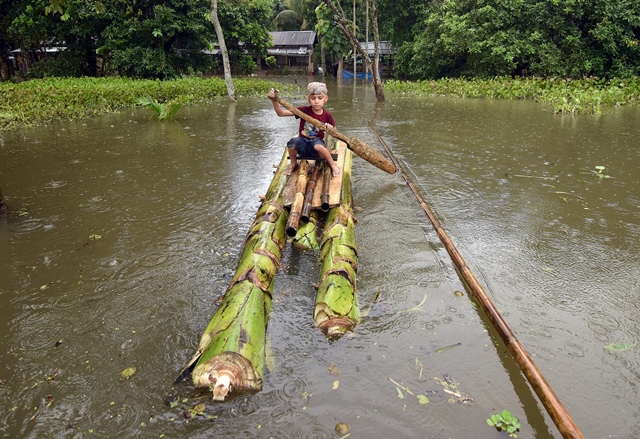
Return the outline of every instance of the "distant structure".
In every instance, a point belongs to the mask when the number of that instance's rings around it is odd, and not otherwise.
[[[259,64],[263,70],[275,67],[279,71],[287,70],[293,73],[301,73],[308,74],[314,72],[314,47],[316,43],[316,31],[283,31],[281,32],[269,32],[273,39],[273,46],[267,49],[267,55],[276,57],[276,63],[274,67],[269,67],[263,59]]]

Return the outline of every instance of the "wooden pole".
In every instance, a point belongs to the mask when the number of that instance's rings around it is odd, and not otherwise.
[[[389,174],[393,174],[397,171],[394,165],[378,151],[373,148],[357,137],[348,137],[340,133],[334,128],[328,128],[325,124],[302,112],[285,100],[279,97],[277,89],[276,94],[272,99],[298,117],[303,119],[313,125],[317,128],[327,132],[336,139],[344,141],[349,149],[368,162]]]
[[[433,226],[441,241],[447,250],[460,274],[505,343],[522,371],[562,435],[566,439],[584,439],[579,429],[540,372],[526,351],[517,339],[473,274],[429,207],[409,178],[402,169],[399,163],[386,143],[380,136],[370,121],[370,127],[393,161],[399,172],[416,197]]]

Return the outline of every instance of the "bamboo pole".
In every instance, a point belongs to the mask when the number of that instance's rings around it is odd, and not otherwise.
[[[308,223],[315,190],[320,173],[320,164],[317,160],[316,163],[309,179],[307,183],[306,191],[303,205],[300,217],[300,220],[303,224]]]
[[[320,280],[316,297],[316,304],[314,308],[314,323],[330,338],[338,338],[355,327],[359,320],[359,313],[356,292],[357,255],[355,237],[355,226],[356,220],[352,208],[351,176],[352,156],[351,152],[346,151],[343,169],[340,176],[342,180],[341,204],[329,210],[325,222],[325,228],[320,245]]]
[[[298,166],[298,169],[296,185],[296,190],[290,210],[289,217],[286,227],[286,234],[290,237],[295,237],[297,232],[298,227],[304,202],[306,189],[308,180],[308,171],[309,165],[307,160],[302,160]]]
[[[328,212],[330,208],[330,194],[329,194],[331,179],[331,169],[327,162],[323,162],[323,171],[324,175],[321,196],[321,210],[324,212]]]
[[[285,100],[279,97],[277,89],[276,93],[272,100],[277,102],[296,116],[305,120],[313,125],[317,128],[327,132],[333,137],[346,143],[348,148],[354,152],[359,156],[373,165],[390,174],[393,174],[397,171],[394,165],[378,151],[373,148],[357,137],[348,137],[340,133],[334,128],[328,128],[325,124],[302,112]]]
[[[257,391],[262,388],[267,324],[270,312],[274,282],[286,241],[285,235],[286,211],[280,201],[288,177],[283,174],[287,161],[286,151],[250,229],[234,276],[218,308],[201,337],[197,351],[175,381],[180,381],[193,366],[192,378],[195,386],[212,389],[214,400],[224,400],[230,391]]]
[[[402,168],[394,155],[386,143],[380,136],[370,121],[370,127],[391,158],[399,172],[419,202],[453,261],[457,269],[467,285],[506,345],[523,373],[534,390],[560,432],[565,439],[585,439],[580,431],[560,401],[542,375],[524,348],[517,339],[473,274],[429,207]]]

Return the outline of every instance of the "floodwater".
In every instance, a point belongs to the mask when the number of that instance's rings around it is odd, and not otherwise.
[[[223,99],[212,105],[182,108],[175,121],[159,122],[146,110],[0,133],[0,186],[10,209],[0,217],[0,437],[12,438],[337,438],[336,423],[348,423],[351,438],[506,438],[485,422],[493,414],[507,408],[522,422],[518,438],[558,438],[562,437],[483,312],[467,291],[422,209],[399,175],[390,175],[354,158],[354,199],[358,215],[359,300],[364,316],[354,333],[331,343],[313,325],[314,284],[318,279],[317,253],[287,248],[276,283],[268,333],[269,351],[263,392],[219,403],[194,390],[188,380],[174,387],[171,382],[190,358],[235,269],[243,241],[288,138],[296,131],[296,121],[275,116],[268,99],[243,98],[234,106]],[[329,108],[341,131],[383,150],[367,125],[372,120],[498,309],[586,438],[631,438],[640,435],[640,325],[640,187],[637,183],[640,148],[640,107],[617,108],[600,115],[560,116],[537,103],[388,95],[385,104],[376,104],[372,88],[359,84],[329,82]],[[190,419],[189,409],[204,401],[205,412]],[[135,366],[135,376],[123,380],[121,371]]]

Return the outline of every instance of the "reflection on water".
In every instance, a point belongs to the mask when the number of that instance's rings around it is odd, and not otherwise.
[[[333,428],[339,421],[349,424],[353,437],[397,437],[460,438],[499,437],[484,421],[493,413],[506,407],[522,420],[521,437],[561,437],[505,348],[468,295],[430,224],[399,176],[391,176],[358,159],[354,161],[354,196],[358,214],[359,290],[361,308],[371,308],[353,335],[328,343],[313,326],[312,312],[318,268],[315,254],[286,249],[277,279],[269,330],[269,368],[263,392],[216,405],[186,382],[172,389],[173,378],[194,352],[201,334],[231,278],[246,233],[284,147],[297,125],[292,119],[276,117],[267,99],[242,99],[235,105],[223,101],[207,106],[183,108],[175,121],[159,122],[144,110],[0,134],[0,186],[10,209],[0,220],[0,387],[3,437],[208,437],[311,438],[338,437]],[[636,179],[639,150],[638,108],[622,108],[600,116],[557,116],[533,102],[472,100],[389,95],[386,103],[377,105],[371,86],[330,83],[329,105],[340,131],[377,145],[366,121],[372,119],[488,293],[586,437],[629,438],[638,430],[639,349],[611,350],[612,343],[638,343],[639,210],[640,194]],[[451,401],[441,384],[445,373],[472,402]],[[138,369],[129,381],[119,377],[126,366]],[[206,401],[205,413],[193,416],[189,408]],[[595,166],[604,166],[608,180],[594,175]],[[429,395],[429,404],[419,404],[418,394]]]

